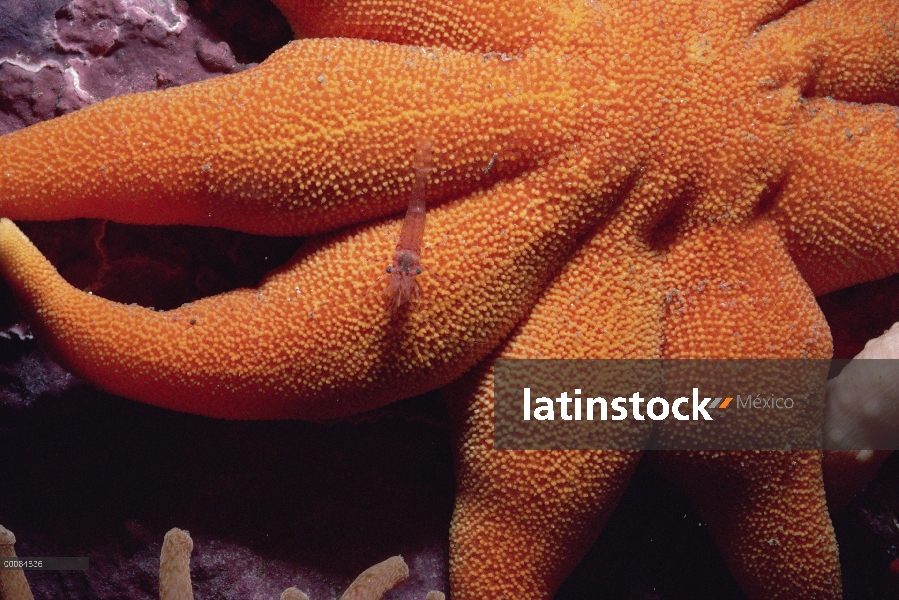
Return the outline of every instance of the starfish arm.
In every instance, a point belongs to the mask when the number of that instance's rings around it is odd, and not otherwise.
[[[840,570],[833,530],[827,512],[822,480],[821,454],[816,452],[669,452],[653,454],[653,459],[671,479],[680,485],[697,505],[739,583],[751,598],[838,598],[840,594]],[[744,228],[718,227],[682,238],[668,251],[666,276],[672,297],[665,318],[665,356],[671,358],[827,358],[831,353],[829,331],[812,294],[789,259],[773,225],[763,219]],[[702,325],[710,321],[718,325],[711,330]]]
[[[799,115],[794,144],[795,159],[782,186],[771,202],[769,217],[775,222],[795,263],[816,295],[888,276],[899,271],[899,226],[894,218],[899,210],[899,160],[895,154],[899,143],[899,109],[883,105],[861,106],[826,100],[814,100]]]
[[[533,305],[542,286],[567,258],[578,240],[609,206],[614,182],[591,178],[590,158],[553,160],[545,169],[431,212],[427,239],[438,242],[425,250],[422,260],[439,278],[421,274],[422,305],[395,315],[382,300],[377,277],[389,261],[399,222],[372,225],[303,247],[287,266],[271,274],[257,290],[243,289],[204,299],[167,312],[122,305],[81,292],[66,283],[8,219],[0,224],[0,268],[51,350],[66,366],[97,386],[130,398],[178,410],[226,418],[326,418],[356,413],[447,384],[492,350]]]
[[[513,338],[514,346],[503,353],[506,358],[568,358],[573,359],[624,358],[661,358],[664,306],[663,275],[657,252],[633,234],[642,224],[643,216],[627,208],[641,197],[640,191],[628,190],[628,201],[592,232],[589,238],[551,284]]]
[[[675,242],[666,255],[666,288],[670,297],[665,318],[665,358],[830,358],[832,351],[830,331],[811,291],[790,260],[774,225],[766,219],[759,219],[743,227],[710,227],[698,230]],[[703,322],[713,322],[718,325],[712,328],[702,327]]]
[[[614,451],[498,451],[493,449],[493,367],[483,366],[446,390],[453,420],[457,478],[457,501],[451,529],[451,581],[453,598],[549,598],[592,544],[620,497],[641,453]],[[644,358],[659,357],[662,296],[650,290],[659,273],[651,252],[626,241],[627,219],[619,218],[602,227],[556,279],[530,315],[498,355],[503,358]],[[648,429],[626,431],[627,435],[648,436]]]
[[[735,24],[744,35],[749,36],[760,28],[781,17],[798,6],[806,3],[811,0],[721,0],[716,7],[724,13],[728,15],[727,22]]]
[[[829,97],[863,103],[883,102],[899,104],[899,4],[891,0],[818,0],[797,8],[764,28],[753,42],[773,63],[776,82],[799,90],[806,97]]]
[[[820,600],[841,598],[841,577],[835,536],[827,510],[822,481],[821,453],[809,451],[708,452],[668,452],[652,453],[651,460],[669,478],[685,491],[700,512],[734,576],[748,596],[754,600],[781,598],[793,600],[815,599]]]
[[[578,100],[555,59],[539,53],[513,60],[442,50],[429,50],[356,40],[338,39],[295,41],[252,70],[174,89],[118,97],[72,114],[0,137],[0,215],[10,218],[51,220],[91,216],[132,223],[205,225],[273,235],[317,233],[401,211],[412,188],[411,162],[417,137],[427,136],[435,149],[436,172],[431,175],[430,197],[458,196],[534,168],[542,157],[557,155],[577,140],[568,133]],[[496,163],[489,176],[483,172],[492,160]]]
[[[450,535],[451,549],[450,565],[452,597],[467,600],[486,598],[552,598],[561,583],[588,550],[616,505],[639,459],[640,452],[609,451],[498,451],[493,449],[493,371],[491,367],[478,369],[452,385],[446,392],[453,416],[457,490]]]
[[[288,20],[297,37],[348,37],[424,46],[438,46],[473,52],[496,52],[514,56],[536,47],[546,48],[558,45],[571,35],[567,33],[573,21],[584,19],[589,12],[583,4],[575,1],[537,2],[530,0],[501,0],[497,1],[467,0],[450,3],[440,2],[409,2],[402,0],[353,1],[345,0],[330,2],[319,0],[276,0],[275,4]]]

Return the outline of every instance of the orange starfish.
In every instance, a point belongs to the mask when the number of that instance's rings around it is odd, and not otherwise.
[[[422,2],[307,3],[279,1],[297,35],[325,37],[294,42],[251,71],[168,91],[116,99],[0,139],[0,213],[10,218],[53,219],[88,216],[140,223],[192,223],[270,234],[312,234],[384,217],[402,210],[411,188],[410,161],[416,138],[428,137],[435,151],[428,201],[443,203],[429,214],[423,262],[442,277],[421,275],[421,307],[394,316],[375,295],[365,295],[389,256],[400,223],[389,219],[331,235],[311,244],[254,290],[240,290],[164,312],[120,305],[71,289],[10,221],[0,222],[0,267],[44,340],[64,364],[101,388],[159,406],[227,418],[321,418],[352,414],[449,383],[482,363],[447,390],[455,418],[458,496],[452,531],[452,583],[454,598],[549,597],[596,536],[640,457],[634,452],[497,452],[492,449],[492,370],[485,357],[828,357],[832,340],[812,295],[899,271],[899,173],[895,160],[899,89],[899,5],[891,0],[738,0],[647,5],[630,2]],[[741,585],[752,597],[832,598],[840,595],[839,565],[824,498],[821,454],[803,453],[665,453],[654,458],[693,497]]]

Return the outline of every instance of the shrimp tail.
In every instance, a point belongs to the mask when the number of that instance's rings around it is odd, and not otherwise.
[[[412,167],[415,174],[411,199],[403,223],[399,241],[396,252],[410,251],[419,256],[424,232],[426,209],[425,198],[426,184],[429,172],[434,170],[432,145],[429,139],[421,138],[417,142]]]

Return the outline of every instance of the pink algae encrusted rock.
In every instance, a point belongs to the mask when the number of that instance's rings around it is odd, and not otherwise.
[[[173,0],[74,0],[58,12],[55,20],[57,44],[63,51],[81,56],[68,60],[78,75],[82,86],[97,99],[103,99],[123,93],[149,90],[173,86],[204,79],[220,74],[242,70],[244,66],[238,63],[227,44],[215,39],[202,23],[191,19],[183,3]]]
[[[241,70],[246,67],[236,60],[228,45],[221,41],[205,24],[190,17],[187,5],[179,0],[72,0],[68,2],[43,3],[35,10],[30,0],[4,0],[5,5],[0,11],[0,19],[6,14],[15,19],[28,11],[36,11],[32,18],[19,20],[21,27],[11,30],[13,40],[19,35],[21,44],[0,44],[0,134],[79,109],[93,102],[120,94],[169,87]]]
[[[73,70],[54,59],[49,59],[33,62],[24,57],[0,58],[0,134],[8,133],[15,130],[86,106],[93,101],[92,97],[78,86],[76,74]]]

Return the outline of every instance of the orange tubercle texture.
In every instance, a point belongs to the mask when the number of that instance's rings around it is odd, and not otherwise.
[[[399,230],[399,221],[347,233],[301,250],[287,265],[269,275],[256,290],[242,289],[163,312],[118,304],[79,291],[65,282],[8,219],[0,226],[0,266],[23,304],[36,318],[36,325],[64,365],[107,390],[156,405],[223,418],[325,418],[361,412],[451,381],[493,348],[535,300],[535,290],[559,267],[593,211],[585,200],[597,184],[581,177],[582,191],[565,196],[542,171],[502,185],[463,204],[455,203],[429,213],[428,238],[442,241],[428,249],[422,263],[436,271],[418,276],[425,302],[398,312],[384,301],[377,284]],[[553,202],[573,204],[573,215],[553,210]],[[505,223],[504,229],[483,228],[483,222]],[[508,296],[509,302],[495,303],[493,298]],[[536,239],[521,234],[543,231]],[[359,279],[340,276],[363,273]],[[559,162],[557,170],[572,170]]]
[[[899,4],[891,0],[745,0],[668,2],[408,2],[401,0],[323,3],[279,0],[296,34],[329,37],[296,41],[251,71],[172,91],[125,97],[0,139],[0,216],[30,220],[90,216],[132,222],[213,225],[269,234],[324,233],[254,290],[239,290],[164,312],[117,304],[82,293],[65,283],[9,220],[0,221],[0,267],[45,343],[67,367],[101,388],[159,406],[227,418],[323,418],[351,414],[459,380],[447,389],[453,416],[459,497],[451,531],[453,598],[517,597],[549,598],[599,532],[640,457],[622,452],[498,452],[492,449],[492,357],[615,358],[828,358],[832,338],[812,295],[899,271],[896,147]],[[840,596],[839,562],[824,495],[820,453],[668,453],[653,458],[695,500],[741,586],[754,598],[835,598]],[[392,312],[380,296],[377,281],[393,254],[401,213],[412,190],[415,140],[432,140],[435,169],[429,176],[420,305]]]
[[[295,42],[275,53],[262,64],[243,73],[168,90],[123,96],[0,138],[0,211],[5,217],[50,220],[77,217],[110,217],[133,223],[205,225],[273,235],[309,234],[392,214],[407,204],[412,185],[411,165],[416,139],[425,132],[437,149],[435,159],[441,171],[432,176],[431,194],[438,197],[466,194],[485,184],[484,168],[495,152],[504,156],[494,179],[532,168],[536,153],[555,156],[571,141],[563,115],[572,115],[577,102],[569,81],[583,76],[582,66],[561,72],[552,56],[534,52],[525,62],[451,51],[338,39]],[[474,69],[484,78],[474,86],[468,80]]]

